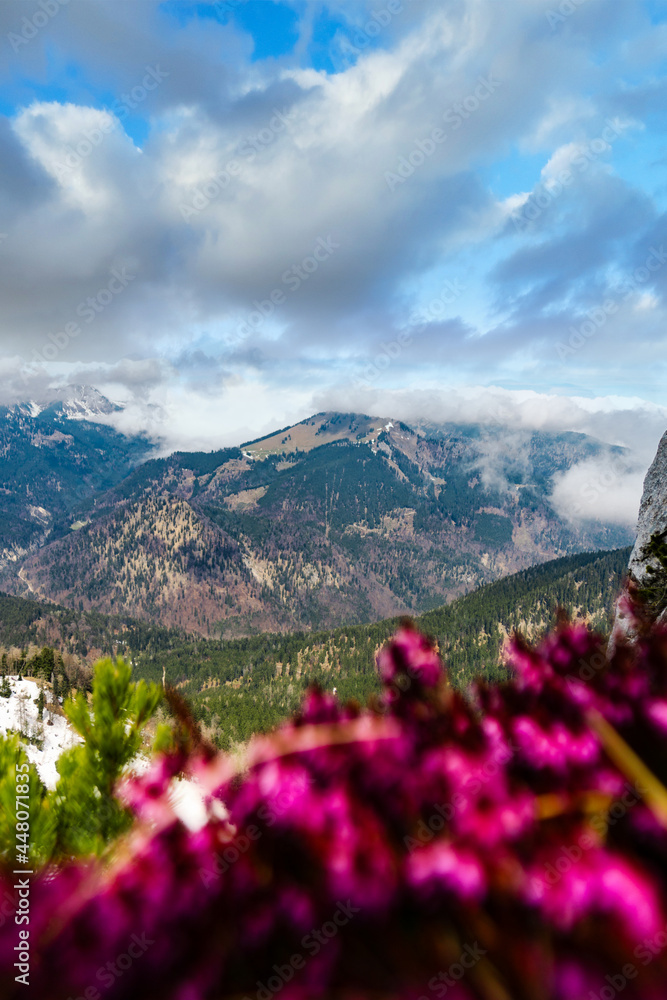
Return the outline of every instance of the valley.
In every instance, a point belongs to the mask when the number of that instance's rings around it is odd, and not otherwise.
[[[131,660],[135,676],[158,682],[165,679],[187,697],[197,718],[210,738],[225,749],[245,741],[255,732],[265,732],[296,711],[307,685],[318,682],[326,690],[335,687],[342,701],[352,697],[363,703],[380,689],[375,663],[376,652],[399,626],[396,616],[365,625],[349,625],[328,631],[300,631],[289,634],[269,633],[237,639],[206,639],[183,630],[147,624],[129,616],[103,614],[93,611],[77,611],[0,594],[0,656],[4,654],[13,673],[45,647],[56,648],[63,663],[62,688],[71,683],[86,685],[92,663],[103,655],[123,655]],[[517,629],[534,641],[554,623],[558,607],[595,630],[608,633],[616,599],[626,575],[630,547],[607,552],[582,553],[547,562],[494,582],[416,618],[417,625],[435,638],[455,687],[464,688],[477,677],[493,682],[504,677],[503,652],[507,638]]]

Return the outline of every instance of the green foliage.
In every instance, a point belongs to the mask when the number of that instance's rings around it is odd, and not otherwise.
[[[129,824],[129,816],[114,796],[114,790],[124,768],[135,755],[141,744],[142,730],[155,712],[162,697],[162,690],[156,684],[132,683],[130,666],[121,659],[116,662],[106,659],[96,664],[91,706],[82,692],[64,705],[65,713],[74,728],[84,740],[84,744],[66,751],[60,758],[57,765],[60,776],[54,795],[57,830],[56,854],[63,855],[101,853],[109,842],[125,830]]]
[[[279,724],[296,706],[305,681],[318,680],[328,689],[337,686],[339,695],[364,701],[378,687],[374,661],[376,650],[390,636],[398,621],[394,618],[366,625],[372,610],[356,600],[357,622],[327,632],[317,625],[317,604],[313,608],[313,632],[291,630],[286,634],[266,633],[235,639],[203,639],[180,630],[147,624],[124,615],[110,616],[43,605],[0,596],[0,641],[4,641],[6,622],[13,633],[13,645],[24,645],[40,635],[36,620],[22,631],[19,622],[28,605],[28,617],[43,615],[52,633],[61,635],[61,649],[75,650],[83,644],[111,651],[119,647],[132,654],[135,676],[159,683],[164,666],[169,684],[183,684],[183,693],[193,704],[210,737],[224,747]],[[412,575],[413,568],[405,558],[392,561],[392,582],[396,592],[419,585],[424,588],[421,606],[430,610],[418,620],[423,628],[436,637],[455,684],[465,687],[475,675],[501,676],[500,655],[504,634],[516,628],[546,629],[553,620],[557,605],[590,616],[594,627],[604,630],[627,567],[629,548],[609,552],[589,552],[556,560],[499,580],[444,606],[424,580]],[[366,554],[367,539],[351,533],[332,531],[332,537],[343,538],[351,553]],[[467,563],[461,558],[457,566],[465,572]],[[83,688],[83,682],[64,681]]]
[[[268,487],[266,494],[259,501],[259,509],[266,510],[281,506],[285,500],[302,509],[304,519],[317,519],[339,529],[356,522],[363,522],[372,527],[378,524],[382,516],[399,507],[409,506],[413,500],[414,494],[412,487],[400,481],[391,472],[383,454],[374,452],[366,445],[354,445],[344,441],[323,445],[310,451],[299,475],[290,469],[284,470]]]
[[[55,826],[53,812],[46,790],[33,765],[28,763],[27,757],[16,736],[0,734],[0,863],[7,868],[14,868],[17,855],[17,844],[28,846],[28,859],[31,866],[36,867],[46,862],[51,856],[55,839]],[[27,840],[17,840],[17,802],[16,773],[27,774],[29,787],[27,805],[22,798],[18,809],[29,811]]]
[[[40,652],[27,662],[25,671],[35,677],[42,677],[47,680],[50,679],[57,665],[57,654],[53,648],[44,646]]]
[[[512,521],[508,518],[501,515],[490,513],[479,513],[475,519],[475,538],[485,544],[495,547],[499,547],[512,541]]]
[[[600,445],[581,435],[524,434],[516,448],[507,448],[499,430],[451,425],[381,430],[375,419],[353,414],[321,414],[306,423],[323,433],[334,431],[348,438],[306,451],[275,454],[248,463],[237,448],[211,453],[178,453],[144,463],[107,491],[76,507],[77,516],[90,522],[78,532],[55,532],[34,559],[43,592],[58,595],[83,613],[84,606],[97,605],[110,611],[127,609],[152,621],[175,621],[210,636],[224,630],[225,637],[271,630],[315,629],[371,621],[391,607],[418,615],[470,587],[487,582],[499,572],[503,561],[481,555],[508,543],[512,525],[523,524],[532,540],[554,552],[607,548],[629,541],[627,528],[591,524],[573,530],[556,516],[549,502],[552,474],[599,452]],[[113,656],[124,648],[113,638],[136,628],[125,621],[103,629],[103,644],[91,633],[100,631],[87,614],[65,624],[65,612],[54,608],[48,617],[58,619],[69,634],[67,651],[85,657],[93,647]],[[25,629],[39,634],[35,641],[53,643],[54,632],[38,619]],[[231,496],[260,487],[253,503],[230,502]],[[357,436],[373,427],[378,444],[370,447]],[[262,580],[251,572],[252,561],[271,567]],[[490,459],[496,475],[489,480],[480,471]],[[0,641],[5,624],[0,612]]]

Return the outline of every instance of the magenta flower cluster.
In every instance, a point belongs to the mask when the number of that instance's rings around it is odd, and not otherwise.
[[[516,639],[509,653],[513,679],[499,686],[478,685],[465,696],[450,687],[437,653],[425,637],[406,625],[378,656],[384,694],[367,708],[340,704],[329,694],[311,689],[299,715],[275,733],[252,742],[242,774],[228,757],[166,756],[121,792],[137,813],[134,829],[105,862],[75,861],[33,877],[31,889],[31,997],[152,1000],[366,998],[520,1000],[667,999],[667,632],[638,626],[636,642],[607,656],[602,640],[581,627],[562,623],[535,649]],[[185,827],[173,814],[167,792],[172,775],[184,769],[207,791],[208,822],[196,832]],[[8,919],[0,929],[0,991],[6,999],[28,995],[14,980],[15,925]],[[0,891],[11,894],[12,876],[8,872]]]

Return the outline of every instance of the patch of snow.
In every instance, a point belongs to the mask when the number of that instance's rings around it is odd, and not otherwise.
[[[70,385],[61,390],[56,390],[54,394],[54,400],[59,402],[58,408],[61,414],[70,420],[94,420],[101,415],[107,415],[121,409],[118,405],[113,403],[96,389],[85,385]]]
[[[35,418],[42,412],[45,407],[46,406],[33,400],[22,402],[9,407],[8,406],[7,415],[8,420],[13,414]]]
[[[49,407],[53,407],[57,413],[69,420],[89,420],[94,421],[102,415],[106,415],[122,410],[122,406],[112,402],[95,388],[89,385],[77,384],[71,384],[61,388],[47,390],[43,398],[38,401],[33,400],[19,403],[9,409],[7,416],[12,412],[35,418]]]
[[[53,726],[47,726],[48,711],[44,708],[44,717],[41,722],[38,718],[38,708],[35,702],[39,694],[39,686],[35,681],[20,680],[17,675],[7,677],[13,694],[8,698],[0,697],[0,732],[6,733],[10,729],[18,733],[21,700],[24,696],[27,735],[42,740],[42,750],[24,738],[19,737],[24,747],[27,758],[35,767],[41,779],[48,788],[54,788],[59,778],[55,763],[63,751],[83,741],[74,731],[64,716],[53,714]]]
[[[83,742],[63,715],[53,715],[53,726],[47,726],[48,713],[45,707],[43,721],[38,720],[38,709],[35,703],[40,691],[38,683],[31,680],[18,680],[18,675],[7,677],[13,694],[8,698],[0,697],[0,732],[6,733],[9,729],[17,733],[19,728],[20,704],[22,696],[26,696],[24,701],[27,735],[42,740],[41,750],[25,738],[19,737],[28,759],[35,767],[45,786],[50,789],[55,788],[59,777],[55,764],[63,751]],[[202,828],[211,814],[227,819],[227,811],[222,803],[215,801],[207,808],[204,790],[194,778],[172,779],[169,791],[169,797],[173,810],[181,821],[193,832]],[[127,767],[127,773],[144,774],[151,765],[151,760],[143,753],[139,753]]]

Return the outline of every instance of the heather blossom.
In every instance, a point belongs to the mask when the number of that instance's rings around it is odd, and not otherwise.
[[[618,641],[610,653],[585,628],[563,622],[535,648],[515,639],[509,654],[510,681],[492,687],[480,681],[466,697],[451,688],[432,642],[406,624],[377,658],[385,693],[364,709],[313,689],[292,721],[249,745],[245,770],[194,741],[157,756],[149,772],[118,785],[118,792],[135,813],[134,825],[103,858],[65,860],[32,876],[31,942],[35,961],[30,995],[57,1000],[79,996],[94,1000],[131,997],[170,1000],[368,997],[573,1000],[614,996],[621,979],[627,1000],[667,999],[667,950],[653,945],[667,927],[667,708],[667,637],[662,629],[636,626],[633,646]],[[170,780],[178,773],[194,774],[207,796],[207,823],[191,831],[175,815],[168,796]],[[0,929],[0,977],[3,998],[23,996],[12,971],[16,928],[9,920]],[[128,941],[146,945],[128,966]],[[12,874],[7,870],[0,889],[11,894]]]

